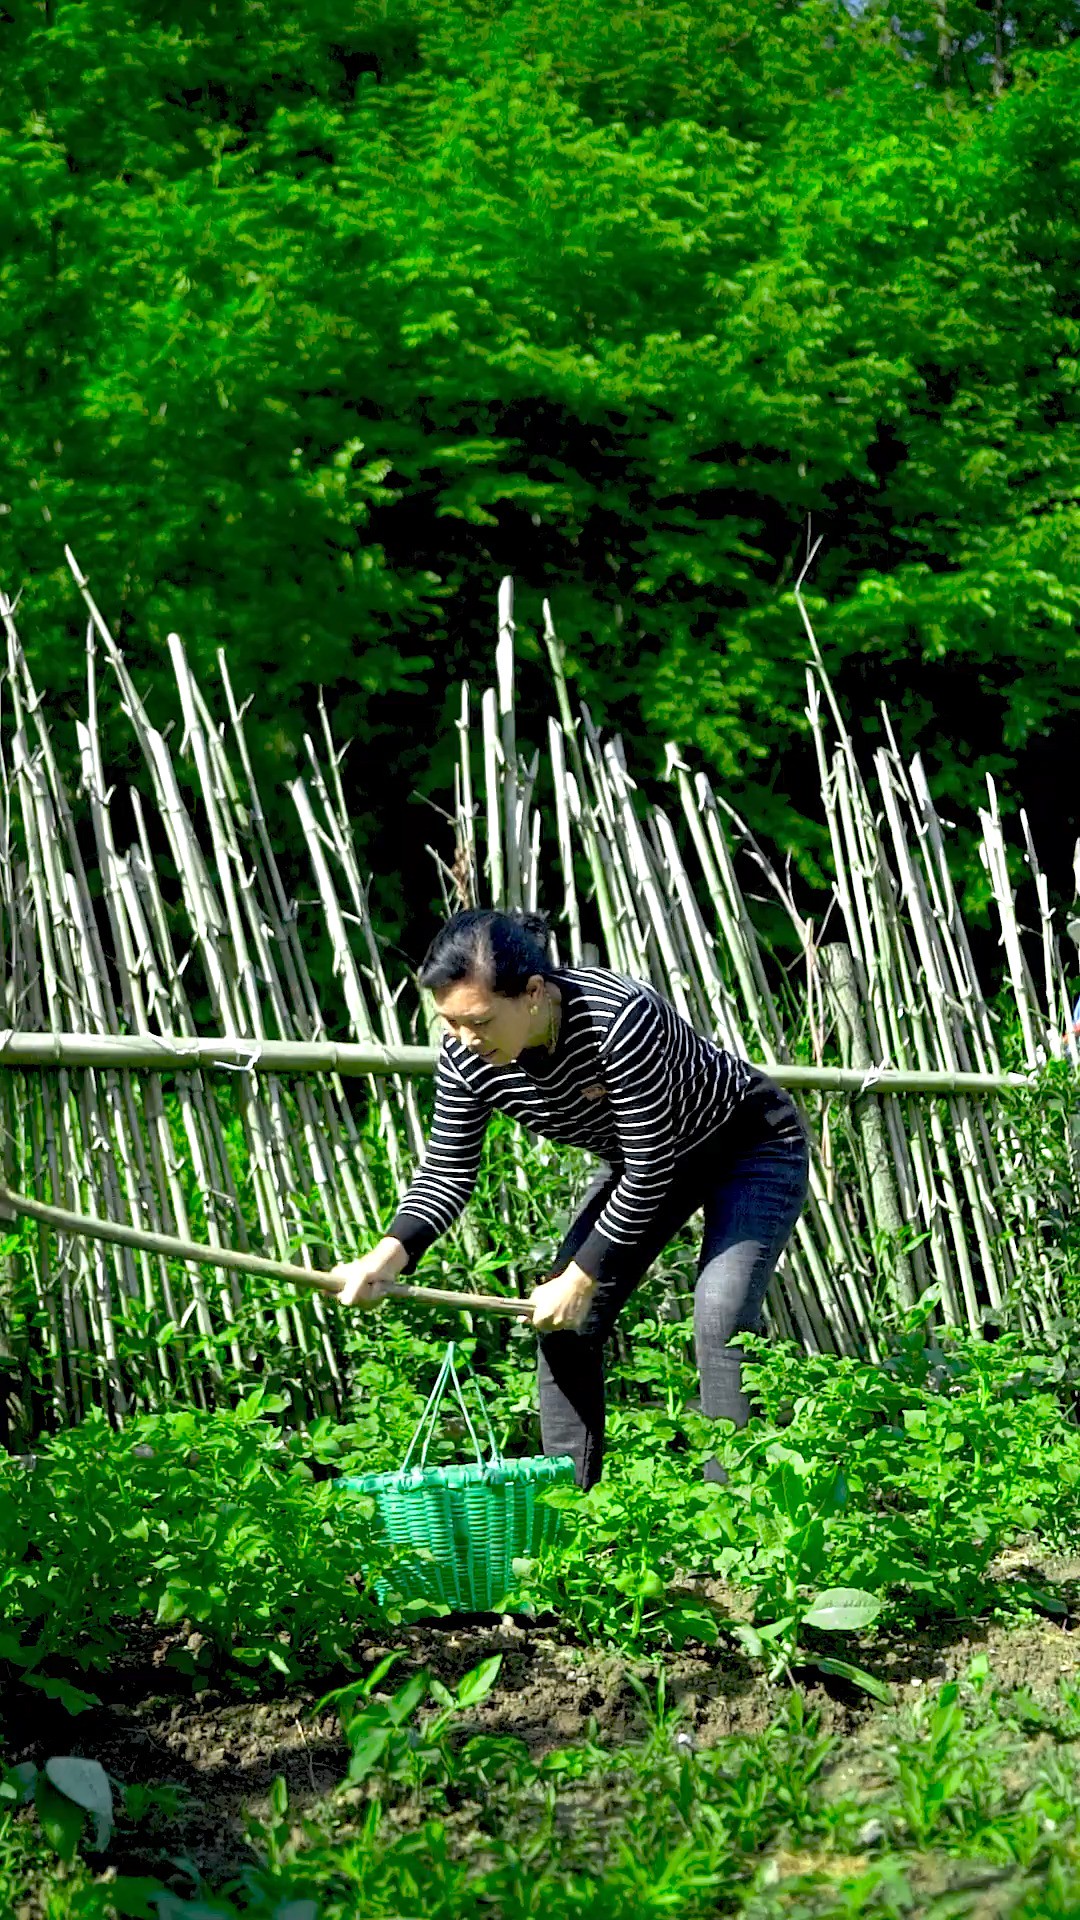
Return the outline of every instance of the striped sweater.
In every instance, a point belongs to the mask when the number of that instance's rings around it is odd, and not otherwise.
[[[435,1115],[424,1163],[387,1231],[407,1249],[407,1272],[462,1211],[474,1188],[488,1117],[498,1109],[540,1136],[593,1153],[612,1167],[617,1183],[575,1259],[598,1280],[615,1277],[627,1252],[641,1240],[678,1176],[680,1161],[715,1136],[719,1156],[732,1158],[764,1139],[801,1138],[804,1130],[793,1101],[754,1067],[700,1035],[652,988],[604,969],[582,968],[558,970],[552,977],[562,992],[560,1029],[555,1047],[528,1049],[509,1065],[486,1064],[451,1036],[444,1038],[437,1063]]]

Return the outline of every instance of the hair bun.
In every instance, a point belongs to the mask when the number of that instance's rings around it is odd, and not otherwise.
[[[546,915],[536,910],[525,910],[517,909],[506,916],[533,938],[547,950],[551,939],[551,930]]]

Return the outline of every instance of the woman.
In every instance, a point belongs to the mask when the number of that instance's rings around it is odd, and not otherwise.
[[[601,968],[553,968],[541,916],[470,909],[456,914],[433,940],[419,974],[447,1027],[437,1066],[435,1118],[427,1156],[385,1236],[370,1254],[334,1270],[343,1279],[342,1304],[371,1307],[383,1296],[386,1282],[409,1269],[462,1211],[474,1187],[488,1116],[499,1109],[546,1138],[586,1149],[606,1164],[585,1195],[557,1255],[555,1277],[536,1287],[531,1298],[538,1335],[541,1431],[545,1454],[574,1456],[578,1484],[587,1488],[600,1478],[604,1445],[604,1346],[621,1308],[666,1244],[699,1208],[705,1226],[694,1298],[695,1343],[704,1414],[745,1425],[750,1411],[741,1385],[741,1353],[731,1336],[757,1327],[767,1284],[806,1198],[808,1151],[805,1131],[793,1101],[755,1068],[699,1035],[655,989]],[[725,1478],[717,1462],[709,1462],[707,1477]]]

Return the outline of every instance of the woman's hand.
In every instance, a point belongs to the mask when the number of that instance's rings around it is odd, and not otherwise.
[[[572,1261],[562,1273],[536,1287],[528,1302],[533,1308],[533,1327],[539,1331],[576,1329],[586,1317],[596,1288],[596,1280]]]
[[[386,1237],[366,1256],[332,1268],[329,1277],[344,1282],[337,1298],[343,1306],[375,1307],[386,1294],[387,1284],[401,1272],[407,1261],[405,1249],[397,1239]]]

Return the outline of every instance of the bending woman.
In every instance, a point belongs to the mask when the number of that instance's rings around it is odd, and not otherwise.
[[[808,1155],[805,1130],[793,1101],[754,1067],[700,1036],[654,988],[601,968],[553,968],[547,951],[547,926],[540,916],[473,909],[456,914],[433,940],[417,978],[431,992],[447,1029],[438,1058],[434,1123],[425,1161],[382,1240],[369,1255],[334,1269],[344,1280],[341,1303],[370,1308],[382,1298],[385,1282],[408,1270],[461,1213],[474,1187],[488,1118],[497,1109],[554,1142],[583,1148],[603,1162],[558,1250],[555,1277],[536,1287],[531,1297],[539,1340],[539,1397],[543,1451],[574,1456],[579,1484],[589,1488],[601,1475],[604,1446],[604,1347],[622,1307],[668,1242],[699,1208],[705,1223],[694,1298],[694,1333],[703,1413],[745,1426],[750,1408],[742,1389],[739,1332],[757,1330],[768,1281],[806,1200]],[[725,1477],[714,1462],[709,1477]]]

